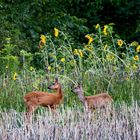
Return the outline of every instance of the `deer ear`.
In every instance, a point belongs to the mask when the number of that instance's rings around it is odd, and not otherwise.
[[[55,80],[56,83],[58,83],[58,77],[56,77]]]

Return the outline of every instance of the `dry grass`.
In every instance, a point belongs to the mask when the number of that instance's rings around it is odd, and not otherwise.
[[[113,114],[108,113],[108,111],[97,110],[91,113],[85,113],[80,110],[72,108],[71,110],[70,108],[64,109],[63,107],[57,111],[57,115],[54,116],[48,112],[48,111],[36,114],[30,123],[27,123],[24,118],[24,113],[20,113],[13,110],[6,112],[0,112],[0,140],[55,140],[92,140],[128,140],[136,140],[140,139],[140,113],[139,108],[136,103],[129,107],[124,104],[113,108]]]

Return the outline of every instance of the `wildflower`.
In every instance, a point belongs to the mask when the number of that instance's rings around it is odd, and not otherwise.
[[[129,45],[136,47],[137,45],[138,47],[138,42],[134,41]]]
[[[61,62],[65,62],[65,58],[61,58],[60,62],[61,60]]]
[[[132,58],[136,61],[140,60],[139,59],[139,56],[137,55],[136,55]]]
[[[140,45],[138,45],[136,49],[136,52],[140,52]]]
[[[44,35],[42,35],[40,36],[41,42],[45,44],[46,42],[46,36]]]
[[[117,44],[121,47],[123,44],[123,42],[120,38],[117,42]]]
[[[51,70],[52,69],[51,66],[48,66],[48,70]]]
[[[39,43],[39,48],[41,48],[45,45],[46,41],[46,36],[45,35],[41,35],[40,38],[41,39]]]
[[[106,35],[108,34],[107,31],[107,27],[109,26],[105,25],[104,26],[103,32],[105,36]]]
[[[107,54],[106,57],[107,61],[112,61],[114,59],[114,55],[111,54]]]
[[[87,35],[84,37],[88,39],[88,45],[92,43],[91,42],[93,41],[93,38],[89,35]]]
[[[56,28],[54,28],[54,36],[57,37],[58,37],[59,33],[59,30]]]
[[[74,51],[74,55],[79,55],[77,56],[83,57],[83,53],[82,50],[78,49],[75,49]]]
[[[98,29],[100,25],[98,24],[94,27],[97,29]]]
[[[17,78],[17,73],[15,71],[13,78],[14,82]]]
[[[107,44],[106,44],[103,49],[106,50],[107,50],[108,46]]]

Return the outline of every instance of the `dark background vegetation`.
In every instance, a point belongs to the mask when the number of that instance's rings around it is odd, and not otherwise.
[[[127,41],[128,43],[134,40],[140,42],[140,10],[140,1],[138,0],[91,0],[32,0],[0,0],[0,52],[4,48],[6,43],[5,40],[7,38],[11,38],[11,45],[12,43],[14,48],[9,55],[16,56],[20,55],[20,50],[25,50],[33,54],[38,51],[38,45],[40,34],[53,33],[53,28],[56,27],[61,30],[68,33],[73,36],[76,42],[80,42],[81,44],[85,41],[84,37],[87,33],[91,33],[95,31],[95,26],[97,23],[103,26],[104,24],[114,23],[114,29],[117,34],[119,34],[122,39]],[[4,52],[0,53],[0,58],[8,54],[2,53]]]

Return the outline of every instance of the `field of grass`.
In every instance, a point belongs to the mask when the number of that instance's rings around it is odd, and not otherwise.
[[[88,42],[81,44],[74,44],[72,38],[55,28],[55,38],[49,34],[41,36],[39,44],[39,52],[34,55],[40,57],[39,64],[40,64],[36,69],[32,64],[32,55],[24,51],[21,52],[22,56],[22,66],[18,66],[12,61],[8,60],[8,63],[3,63],[3,66],[1,70],[0,81],[0,140],[9,139],[9,140],[32,139],[72,139],[80,140],[78,139],[88,140],[92,139],[103,140],[105,139],[110,140],[114,139],[118,140],[125,139],[127,140],[140,139],[139,113],[140,97],[140,60],[139,58],[140,46],[137,42],[127,43],[119,38],[120,37],[114,34],[113,29],[111,25],[105,25],[103,28],[96,24],[97,33],[90,34],[85,36]],[[26,109],[23,99],[25,94],[31,91],[45,91],[52,92],[46,88],[54,81],[54,77],[58,77],[62,87],[64,97],[64,101],[61,107],[59,108],[55,117],[43,108],[39,108],[34,115],[30,124],[25,121],[25,113]],[[106,91],[111,95],[114,101],[113,104],[113,114],[109,116],[108,111],[103,111],[97,110],[91,113],[83,112],[83,106],[76,95],[71,90],[79,83],[81,83],[83,87],[85,95],[94,95],[101,92]]]

